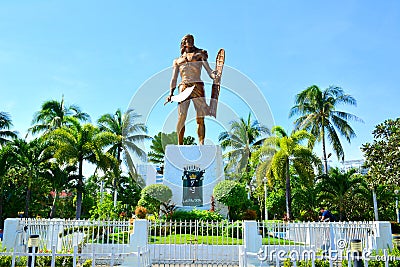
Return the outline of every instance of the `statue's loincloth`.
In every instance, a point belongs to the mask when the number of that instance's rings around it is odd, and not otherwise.
[[[209,114],[209,107],[205,99],[204,83],[202,82],[195,82],[191,83],[181,83],[179,86],[179,91],[182,92],[187,88],[193,86],[195,86],[190,96],[184,101],[179,103],[178,106],[178,110],[179,114],[187,114],[187,112],[190,102],[190,100],[192,100],[194,104],[196,112],[196,116],[197,118],[202,117],[204,117]]]

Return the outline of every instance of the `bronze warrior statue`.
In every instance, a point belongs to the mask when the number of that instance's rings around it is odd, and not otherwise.
[[[212,80],[219,80],[221,73],[211,69],[207,61],[208,57],[207,51],[197,48],[194,44],[194,37],[189,34],[183,37],[180,47],[181,53],[180,57],[173,61],[173,72],[170,87],[170,93],[166,100],[166,103],[172,100],[174,91],[177,85],[178,73],[181,77],[181,81],[178,86],[180,94],[186,90],[193,90],[186,99],[180,101],[178,105],[178,120],[177,124],[178,144],[182,146],[185,129],[185,123],[190,102],[192,99],[196,112],[197,132],[200,146],[204,144],[205,132],[204,117],[210,114],[210,108],[206,102],[205,96],[204,85],[203,81],[201,79],[201,71],[203,66]]]

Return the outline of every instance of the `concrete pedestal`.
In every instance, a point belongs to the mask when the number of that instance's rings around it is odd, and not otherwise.
[[[185,207],[189,209],[196,207],[200,209],[209,209],[214,188],[216,184],[224,179],[222,155],[221,147],[212,145],[195,146],[179,145],[169,145],[166,147],[164,167],[164,184],[171,188],[173,193],[172,202],[179,207]]]

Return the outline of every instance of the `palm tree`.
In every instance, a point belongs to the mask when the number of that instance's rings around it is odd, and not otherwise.
[[[338,207],[339,211],[339,217],[341,221],[344,219],[345,211],[345,207],[352,204],[351,199],[359,194],[361,196],[368,195],[368,191],[367,186],[363,178],[355,175],[356,171],[355,169],[350,170],[346,172],[341,172],[338,168],[334,168],[329,171],[329,176],[325,175],[322,175],[320,181],[319,180],[317,186],[319,193],[319,199],[324,201],[328,204],[334,207]]]
[[[0,147],[4,145],[6,143],[10,141],[10,139],[18,137],[15,131],[11,131],[9,130],[12,125],[12,121],[10,116],[8,113],[4,112],[0,112]]]
[[[0,228],[3,228],[3,211],[4,197],[5,179],[6,179],[5,175],[7,172],[10,165],[11,153],[11,147],[9,144],[0,148]]]
[[[137,123],[137,119],[141,117],[131,109],[123,114],[119,108],[114,114],[105,114],[100,117],[98,121],[99,130],[114,134],[116,138],[114,143],[111,146],[108,151],[110,153],[117,159],[118,164],[113,175],[114,177],[113,181],[114,201],[116,205],[117,191],[117,180],[122,172],[121,167],[121,157],[124,158],[131,173],[132,177],[135,177],[136,169],[133,158],[130,153],[130,152],[142,159],[144,159],[146,155],[145,151],[140,147],[138,143],[151,138],[151,137],[146,134],[148,128],[142,123]]]
[[[81,121],[85,122],[90,120],[90,116],[86,113],[82,112],[77,105],[73,105],[67,106],[64,102],[64,96],[62,96],[62,100],[59,102],[55,100],[50,100],[43,103],[40,111],[36,112],[32,121],[32,127],[28,130],[33,134],[44,132],[46,133],[52,130],[59,128],[65,125],[72,125],[72,120],[77,119]]]
[[[342,88],[334,86],[329,87],[323,91],[314,84],[295,96],[295,106],[290,109],[289,117],[300,115],[295,121],[295,129],[303,129],[307,130],[316,137],[316,141],[322,142],[322,149],[325,173],[327,173],[326,139],[327,137],[338,159],[344,160],[344,152],[341,142],[339,138],[339,134],[345,138],[350,143],[351,138],[356,136],[355,132],[348,122],[350,120],[363,121],[355,115],[342,111],[336,110],[337,105],[342,104],[347,104],[356,106],[356,101],[352,96],[345,94]],[[309,142],[309,146],[312,147],[314,143]]]
[[[25,175],[27,184],[26,190],[24,217],[29,217],[29,206],[31,198],[32,183],[40,177],[44,175],[44,173],[47,168],[46,164],[49,164],[49,160],[53,157],[48,153],[44,149],[48,146],[43,140],[39,139],[33,139],[32,141],[28,142],[22,139],[16,139],[11,143],[12,151],[12,155],[15,166],[19,171]]]
[[[153,163],[162,165],[164,164],[165,148],[167,145],[172,144],[178,145],[178,139],[177,134],[178,133],[174,132],[168,134],[160,132],[158,134],[154,136],[152,140],[152,144],[150,146],[151,151],[148,154],[149,161]],[[196,145],[195,138],[191,136],[186,136],[183,140],[183,144],[186,145]]]
[[[292,165],[294,170],[299,176],[313,180],[314,174],[314,167],[318,167],[320,162],[317,156],[313,153],[311,149],[301,145],[302,141],[307,140],[312,142],[314,138],[311,134],[304,130],[300,130],[292,132],[290,137],[281,126],[274,126],[272,129],[273,136],[268,137],[263,144],[257,151],[254,156],[259,159],[260,163],[256,176],[258,181],[265,177],[267,178],[269,182],[284,182],[286,190],[286,208],[287,218],[291,220],[291,188],[289,168]]]
[[[250,169],[250,162],[249,160],[253,151],[259,147],[264,139],[263,136],[269,133],[269,129],[264,126],[260,125],[258,121],[251,121],[251,114],[249,113],[247,120],[240,118],[239,121],[232,121],[230,124],[231,128],[230,131],[222,132],[219,136],[219,141],[221,146],[224,150],[230,148],[231,150],[225,153],[224,157],[228,158],[229,162],[226,167],[226,169],[234,168],[235,172],[238,173],[242,172],[244,170],[249,173]]]
[[[108,146],[112,145],[116,140],[115,135],[108,132],[102,132],[96,127],[91,124],[87,124],[81,125],[75,118],[69,127],[64,126],[49,133],[46,137],[52,144],[48,149],[54,153],[54,157],[62,163],[67,163],[76,164],[78,171],[77,184],[76,188],[77,192],[76,211],[76,218],[79,219],[81,215],[82,198],[82,194],[84,183],[83,178],[83,162],[86,161],[93,163],[104,170],[109,169],[112,165],[116,165],[116,159],[108,152],[104,153],[103,149]]]
[[[56,207],[59,197],[60,192],[65,189],[69,181],[73,180],[77,178],[75,174],[76,170],[76,166],[72,165],[65,164],[61,165],[54,162],[50,166],[47,170],[45,177],[50,181],[54,195],[54,196],[49,216],[49,218],[54,218],[56,213]]]

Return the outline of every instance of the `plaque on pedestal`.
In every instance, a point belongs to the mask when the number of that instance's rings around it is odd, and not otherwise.
[[[195,146],[191,145],[168,145],[165,152],[164,173],[164,184],[170,187],[173,193],[172,202],[179,207],[198,207],[204,209],[209,209],[213,190],[216,184],[224,179],[223,165],[222,158],[222,154],[220,146],[208,145]]]

